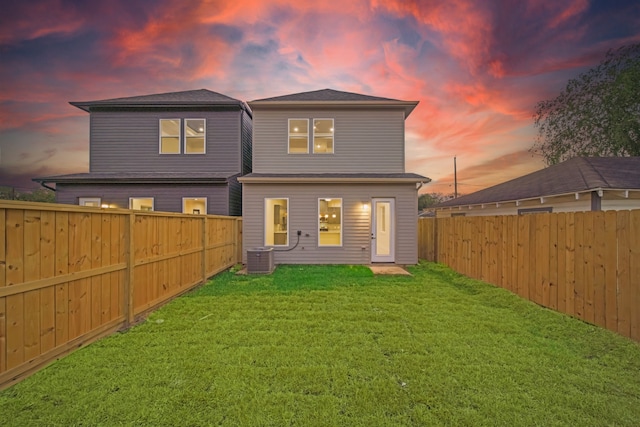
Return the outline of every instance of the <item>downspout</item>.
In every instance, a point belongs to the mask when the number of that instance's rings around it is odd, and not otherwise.
[[[45,184],[45,181],[39,181],[40,185],[47,189],[48,189],[55,192],[56,190],[56,189]]]

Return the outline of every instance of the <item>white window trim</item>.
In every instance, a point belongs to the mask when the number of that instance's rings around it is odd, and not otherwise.
[[[88,206],[84,203],[89,202],[97,202],[97,206],[95,207],[101,207],[101,198],[99,197],[79,197],[78,200],[78,205],[83,206]]]
[[[206,118],[186,118],[182,121],[184,122],[184,127],[183,125],[184,130],[183,153],[187,155],[202,155],[206,154],[206,150],[207,142],[206,135],[207,125]],[[187,120],[202,120],[204,123],[203,127],[204,149],[203,153],[187,153],[187,142],[188,138],[186,129],[187,127]]]
[[[287,208],[287,215],[289,218],[290,207],[290,203],[289,198],[285,197],[264,197],[264,206],[263,210],[265,214],[264,215],[264,219],[263,228],[264,236],[263,240],[264,246],[275,247],[289,247],[289,236],[290,238],[289,227],[290,223],[289,219],[287,220],[286,231],[286,240],[285,244],[281,245],[275,244],[275,235],[274,238],[274,244],[267,244],[267,223],[269,218],[267,214],[268,208],[268,200],[276,200],[274,199],[282,200],[286,200]]]
[[[179,118],[160,118],[158,124],[159,128],[159,132],[158,149],[160,155],[177,155],[182,154],[181,150],[182,144],[182,120]],[[178,153],[162,153],[162,121],[175,121],[176,119],[179,123],[178,145],[179,151]]]
[[[343,247],[343,233],[344,235],[343,224],[344,220],[343,215],[343,199],[339,197],[322,197],[318,198],[317,209],[317,213],[316,217],[318,218],[317,222],[318,230],[318,247]],[[326,199],[336,200],[340,200],[340,239],[339,244],[320,244],[320,201],[323,200],[328,200]]]
[[[206,215],[208,211],[207,201],[208,203],[207,197],[183,197],[182,200],[182,212],[185,213],[185,205],[187,200],[200,199],[204,200],[204,211],[199,214]]]
[[[335,122],[333,118],[313,118],[313,142],[312,140],[313,148],[313,154],[326,155],[331,155],[335,153],[335,127]],[[332,152],[317,153],[315,150],[316,150],[315,138],[316,137],[315,126],[315,121],[318,120],[331,120],[332,125],[331,127],[334,131],[330,134],[332,138]],[[329,134],[322,134],[321,132],[320,136],[326,136]]]
[[[151,207],[151,211],[155,211],[155,199],[154,197],[138,196],[136,197],[129,197],[129,209],[133,209],[132,206],[132,201],[135,199],[150,199],[152,203]]]
[[[309,123],[310,119],[308,118],[289,118],[288,120],[287,135],[288,135],[287,140],[287,148],[288,154],[296,155],[300,155],[309,154],[309,151],[310,133],[311,135]],[[306,120],[307,122],[307,141],[306,152],[302,153],[298,153],[296,152],[292,153],[290,150],[290,143],[291,135],[292,135],[290,131],[291,127],[291,121],[293,120]]]

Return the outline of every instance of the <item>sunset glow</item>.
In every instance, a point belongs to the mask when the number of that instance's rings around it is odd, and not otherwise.
[[[21,191],[37,188],[32,177],[88,171],[89,114],[69,105],[68,101],[85,101],[205,88],[245,101],[325,88],[420,102],[406,123],[406,171],[428,176],[434,180],[420,191],[453,193],[453,157],[457,157],[459,192],[467,194],[541,168],[544,163],[528,151],[534,142],[533,113],[536,102],[556,96],[568,80],[598,63],[609,49],[640,41],[640,3],[634,1],[542,0],[489,2],[465,0],[345,0],[338,2],[227,0],[116,0],[105,2],[83,2],[59,0],[38,0],[4,5],[0,34],[0,185],[12,186]]]

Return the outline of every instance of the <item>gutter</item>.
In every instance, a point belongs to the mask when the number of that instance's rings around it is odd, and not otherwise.
[[[43,187],[52,191],[57,191],[56,188],[46,185],[46,181],[38,180],[34,179],[33,181],[37,182]]]
[[[278,177],[241,177],[237,180],[242,183],[264,183],[262,184],[271,183],[387,183],[391,184],[404,183],[411,183],[422,184],[424,181],[420,179],[412,178],[391,178],[339,177],[292,177],[288,178]]]

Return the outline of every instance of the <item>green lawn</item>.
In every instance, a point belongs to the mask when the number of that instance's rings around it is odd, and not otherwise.
[[[612,333],[537,306],[503,290],[461,276],[440,265],[426,263],[409,269],[414,276],[375,276],[364,266],[281,266],[270,276],[239,276],[226,271],[201,288],[174,301],[151,315],[145,323],[79,350],[0,394],[0,415],[2,425],[111,425],[386,426],[402,425],[501,426],[640,426],[640,346]]]

